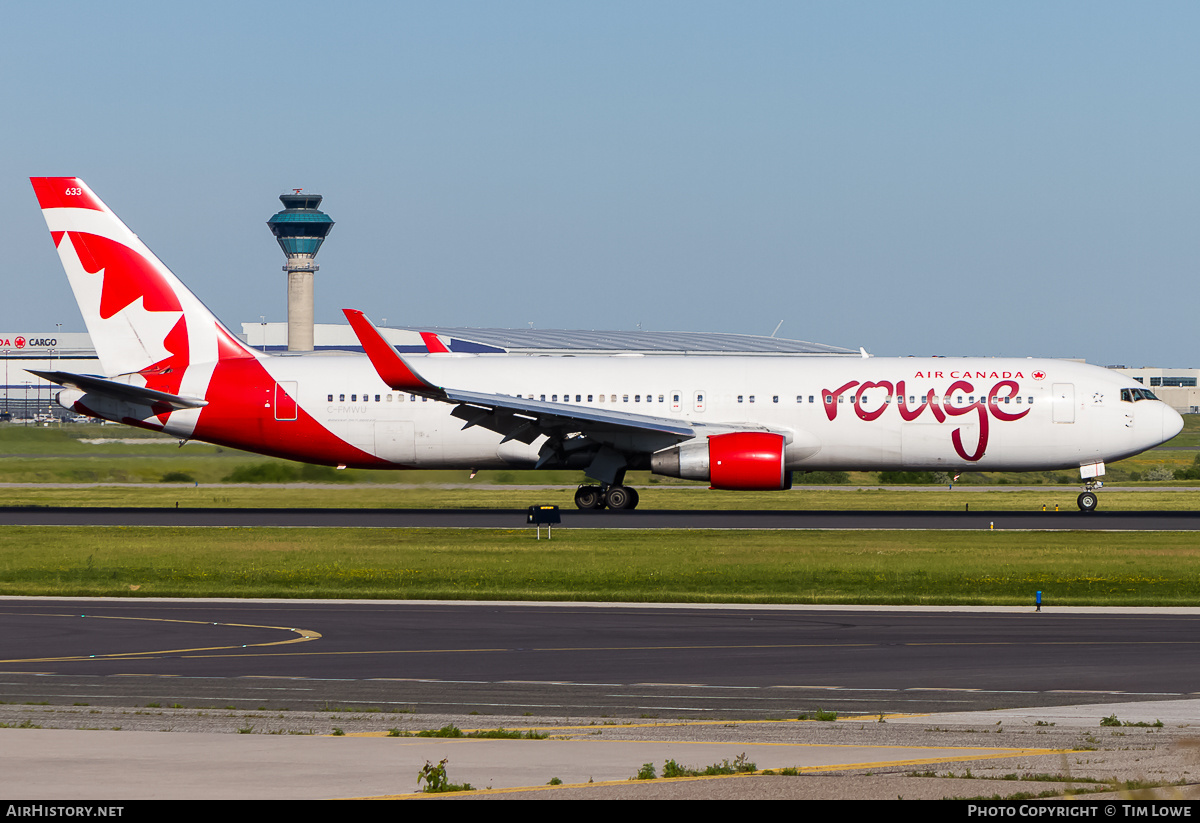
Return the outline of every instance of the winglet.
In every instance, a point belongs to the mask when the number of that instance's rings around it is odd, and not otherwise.
[[[431,332],[420,332],[420,335],[429,353],[448,353],[450,350],[442,343],[437,335]]]
[[[426,381],[412,370],[392,345],[387,342],[378,330],[361,311],[343,308],[343,312],[380,377],[390,387],[397,390],[436,396],[443,395],[442,390]]]

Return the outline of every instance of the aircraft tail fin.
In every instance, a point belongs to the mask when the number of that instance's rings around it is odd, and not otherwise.
[[[30,179],[103,369],[110,375],[142,375],[148,388],[173,395],[180,395],[180,383],[189,364],[261,356],[238,340],[123,222],[77,177],[38,177]]]

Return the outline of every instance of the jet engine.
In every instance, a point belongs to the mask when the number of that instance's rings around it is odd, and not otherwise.
[[[651,469],[654,474],[697,480],[708,480],[714,489],[735,490],[779,490],[792,488],[792,473],[785,469],[785,449],[786,439],[783,435],[767,432],[733,432],[690,441],[655,453],[651,456]]]

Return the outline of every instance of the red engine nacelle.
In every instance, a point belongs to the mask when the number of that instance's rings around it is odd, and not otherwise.
[[[713,488],[731,490],[778,490],[791,488],[791,473],[785,469],[785,438],[781,435],[763,432],[746,432],[713,436],[709,438],[710,481]]]
[[[791,473],[785,469],[785,436],[767,432],[733,432],[682,444],[652,455],[651,460],[652,471],[659,474],[698,480],[708,480],[714,489],[735,490],[779,490],[791,488]]]

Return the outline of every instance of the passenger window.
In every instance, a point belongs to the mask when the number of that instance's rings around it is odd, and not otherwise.
[[[381,398],[381,395],[377,395],[379,394],[375,395],[375,402],[380,402]]]
[[[587,397],[587,402],[592,404],[593,400],[593,396],[594,395],[590,394]]]
[[[332,402],[333,400],[333,396],[334,395],[330,394],[328,396],[328,402]]]
[[[742,403],[743,401],[743,397],[744,396],[740,395],[737,397],[737,401],[738,403]]]
[[[351,397],[351,402],[356,402],[357,398],[357,396],[356,394],[352,394]]]
[[[776,405],[779,401],[779,396],[775,395],[777,396],[773,396],[773,403],[776,403]]]

